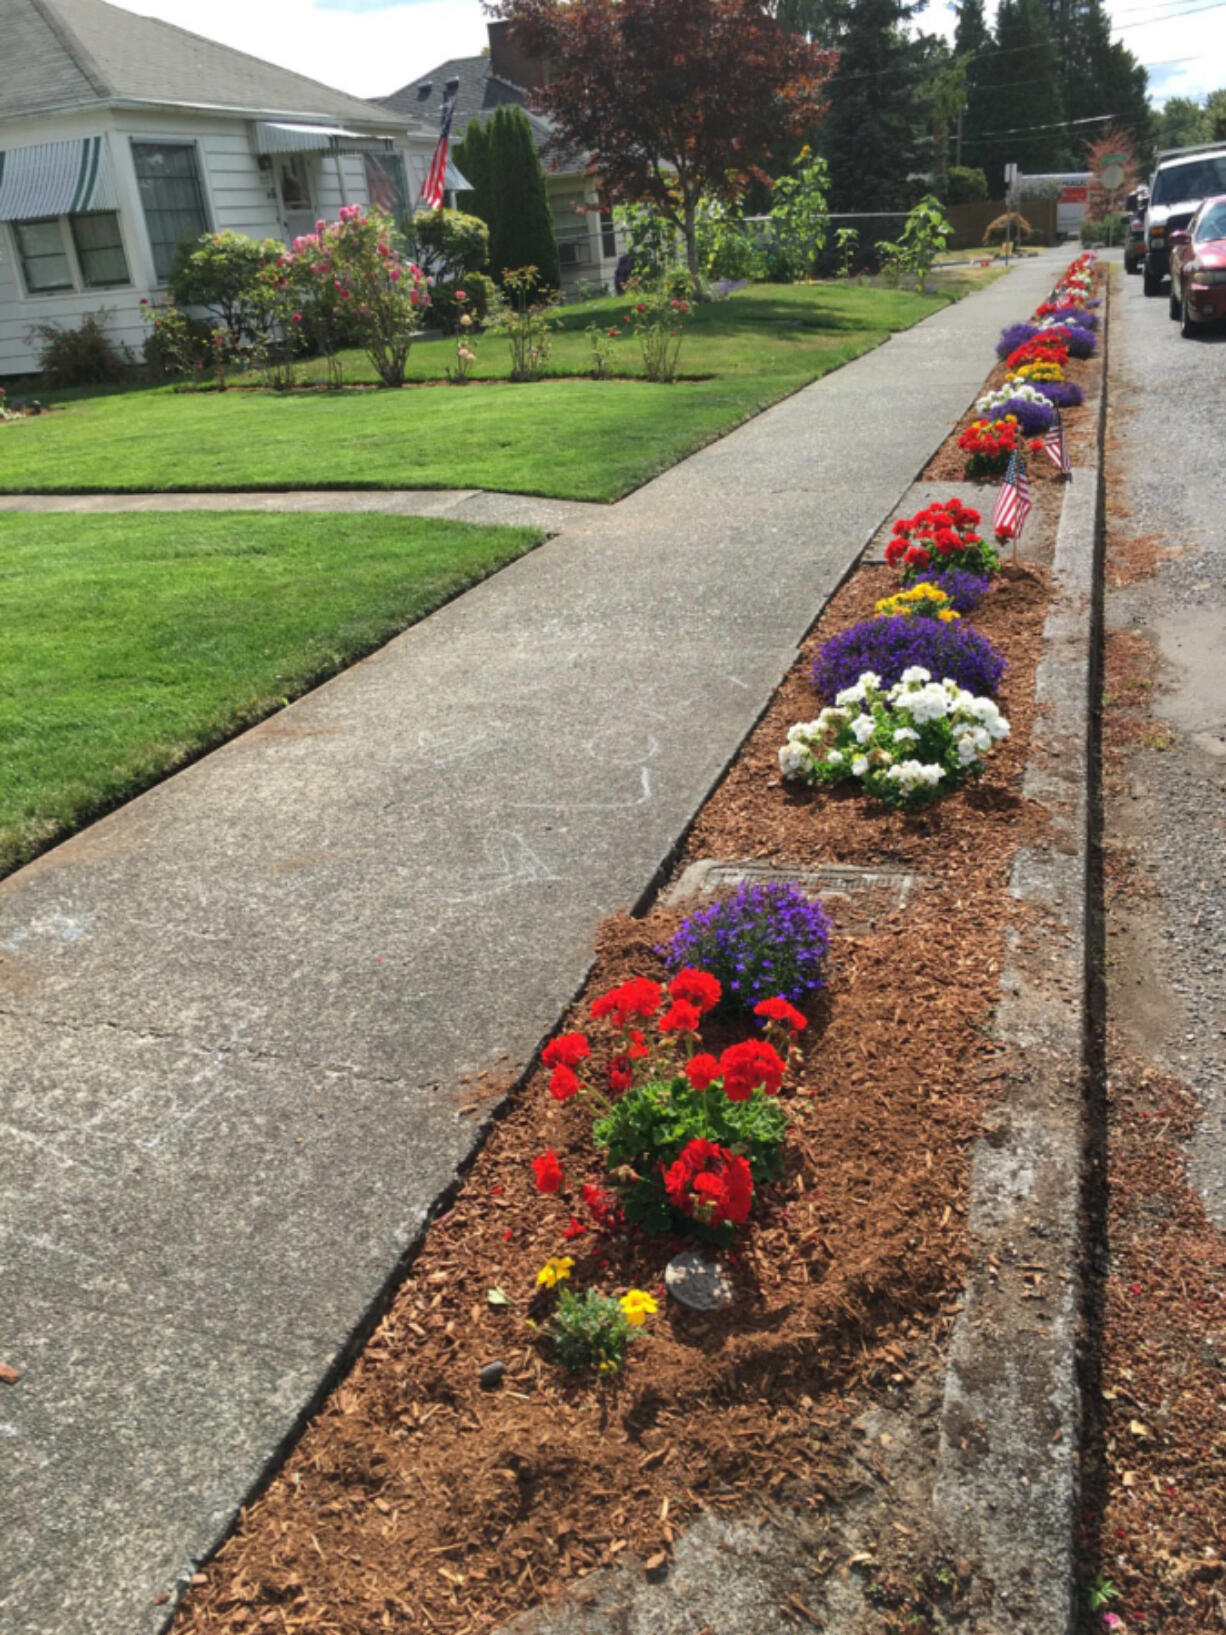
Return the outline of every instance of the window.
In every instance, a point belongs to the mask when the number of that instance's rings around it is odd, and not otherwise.
[[[616,258],[617,252],[616,230],[612,213],[609,209],[601,209],[599,218],[601,230],[602,250],[602,256],[607,259]]]
[[[13,223],[26,288],[29,293],[74,289],[74,282],[71,267],[58,217]]]
[[[368,193],[371,205],[385,212],[398,221],[411,213],[403,157],[401,153],[367,154],[363,156]]]
[[[193,145],[134,143],[132,147],[136,174],[152,248],[156,275],[164,283],[180,241],[198,239],[208,228],[198,170],[196,149]]]
[[[100,288],[129,284],[130,277],[121,235],[118,214],[114,212],[95,212],[68,217],[70,228],[84,285],[88,288]]]

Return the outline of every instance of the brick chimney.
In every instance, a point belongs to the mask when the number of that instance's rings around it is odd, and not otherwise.
[[[513,37],[509,21],[501,20],[487,23],[492,74],[525,90],[535,90],[544,87],[549,80],[548,65],[543,61],[526,53]]]

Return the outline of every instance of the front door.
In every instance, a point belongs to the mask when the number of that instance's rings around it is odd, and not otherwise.
[[[295,238],[312,233],[317,219],[311,185],[311,156],[302,153],[277,156],[276,168],[281,214],[287,240],[292,243]]]

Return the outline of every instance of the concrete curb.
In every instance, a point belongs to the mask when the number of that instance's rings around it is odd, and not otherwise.
[[[1083,1167],[1088,1131],[1090,845],[1095,806],[1094,704],[1102,636],[1101,565],[1104,513],[1102,472],[1107,384],[1105,338],[1095,464],[1077,468],[1062,509],[1053,564],[1055,595],[1046,623],[1035,691],[1041,713],[1023,788],[1050,813],[1050,839],[1017,854],[1010,892],[1027,913],[1011,936],[996,1032],[1008,1052],[1009,1074],[973,1158],[970,1219],[976,1257],[950,1347],[933,1502],[937,1546],[952,1559],[973,1563],[972,1629],[1021,1635],[1069,1635],[1077,1621],[1077,1515],[1081,1414],[1077,1350],[1084,1295]]]

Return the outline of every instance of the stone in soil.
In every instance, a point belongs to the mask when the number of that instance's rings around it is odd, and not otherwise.
[[[716,1261],[707,1258],[701,1251],[692,1249],[680,1253],[669,1262],[665,1270],[665,1281],[669,1294],[683,1305],[697,1311],[715,1311],[729,1305],[734,1298],[732,1286],[722,1266]]]

